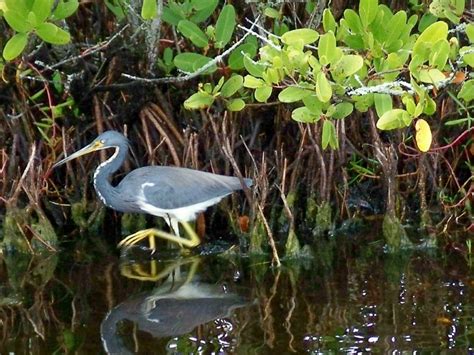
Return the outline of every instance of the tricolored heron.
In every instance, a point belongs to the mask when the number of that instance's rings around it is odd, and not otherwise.
[[[119,243],[119,246],[131,246],[146,238],[149,238],[150,248],[155,251],[155,237],[160,237],[190,248],[197,246],[201,242],[195,233],[190,233],[190,239],[180,238],[179,233],[179,221],[189,230],[187,222],[195,219],[198,213],[217,203],[226,196],[237,190],[241,190],[243,186],[239,178],[214,174],[191,169],[165,166],[147,166],[133,170],[120,181],[117,186],[113,186],[110,182],[111,175],[118,170],[128,155],[129,145],[127,138],[117,131],[106,131],[100,135],[88,145],[53,165],[54,168],[80,156],[96,151],[111,148],[115,149],[113,155],[107,160],[98,165],[93,177],[93,181],[96,192],[101,201],[107,206],[120,212],[137,213],[146,213],[156,216],[163,217],[172,230],[174,234],[165,233],[156,229],[148,229],[137,232],[127,237]],[[249,188],[252,184],[252,179],[243,179],[243,183]]]

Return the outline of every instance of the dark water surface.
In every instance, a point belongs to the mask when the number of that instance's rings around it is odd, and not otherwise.
[[[441,255],[428,251],[418,251],[400,255],[386,255],[377,248],[345,243],[344,237],[319,243],[313,250],[314,258],[295,261],[285,261],[280,269],[272,268],[265,257],[259,258],[238,257],[231,252],[208,256],[168,254],[159,253],[151,258],[142,251],[121,258],[116,250],[99,252],[93,243],[73,253],[62,252],[45,259],[30,259],[16,255],[2,257],[0,269],[0,354],[40,354],[63,353],[93,354],[109,352],[118,354],[205,353],[276,354],[301,353],[395,352],[422,350],[430,352],[450,349],[459,353],[474,351],[474,286],[473,267],[460,255]],[[95,248],[94,255],[90,256],[86,249]]]

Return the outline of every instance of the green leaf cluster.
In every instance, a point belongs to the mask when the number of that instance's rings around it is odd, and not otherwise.
[[[452,70],[453,61],[468,68],[474,66],[474,27],[471,23],[466,26],[466,34],[470,45],[459,48],[458,39],[449,33],[449,23],[439,19],[447,18],[453,23],[464,11],[464,1],[453,0],[433,1],[430,15],[419,20],[417,15],[408,16],[406,11],[393,12],[390,8],[374,0],[361,0],[357,11],[350,9],[345,10],[341,19],[337,22],[329,9],[324,10],[322,18],[323,33],[309,28],[301,28],[268,35],[267,39],[259,49],[250,43],[244,43],[239,49],[241,56],[237,60],[235,50],[228,59],[228,66],[235,71],[244,71],[242,89],[232,94],[241,94],[242,103],[254,101],[265,105],[270,99],[293,106],[291,117],[297,122],[322,124],[321,142],[323,147],[338,148],[336,120],[348,117],[353,111],[366,112],[370,107],[374,107],[379,118],[376,126],[382,130],[400,129],[418,124],[417,142],[424,152],[429,149],[431,131],[427,122],[420,116],[429,116],[437,112],[433,89],[444,88],[454,74]],[[458,98],[468,102],[474,99],[472,79],[462,83]],[[281,12],[267,6],[264,15],[275,22],[282,21]],[[402,100],[394,100],[393,95],[400,96]],[[417,28],[424,28],[417,34]]]
[[[174,26],[177,26],[181,20],[188,20],[196,24],[204,22],[213,14],[219,2],[218,0],[188,0],[182,1],[170,0],[166,6],[164,6],[163,11],[162,19],[167,23]]]
[[[47,43],[60,45],[70,42],[70,34],[51,22],[65,19],[73,14],[77,9],[79,4],[77,0],[60,0],[57,4],[53,11],[54,0],[4,0],[2,5],[3,15],[9,26],[16,32],[8,41],[3,49],[3,57],[7,60],[12,60],[19,56],[25,48],[31,34],[35,34]]]
[[[203,109],[210,106],[219,98],[223,101],[228,111],[240,111],[245,107],[245,103],[243,99],[238,97],[233,97],[237,92],[243,88],[244,78],[240,75],[233,75],[226,81],[224,77],[221,77],[217,85],[213,87],[211,83],[200,84],[198,92],[189,97],[184,103],[184,107],[189,110],[194,109]]]
[[[465,5],[465,0],[433,0],[429,7],[430,12],[435,16],[439,18],[446,18],[452,22],[458,24],[462,15],[464,11]]]
[[[168,5],[164,7],[162,19],[169,24],[177,27],[178,31],[194,45],[200,48],[205,48],[213,44],[215,48],[219,49],[223,48],[231,41],[236,25],[236,13],[233,5],[224,5],[214,26],[208,26],[204,32],[198,24],[206,21],[212,14],[215,10],[219,2],[218,0],[187,0],[183,2],[177,2],[173,0],[168,2]],[[156,14],[156,9],[151,9],[147,13],[151,16],[147,17],[143,16],[143,9],[145,6],[145,1],[142,10],[142,16],[146,19],[153,18]],[[144,0],[153,2],[156,7],[156,0]]]
[[[180,34],[188,40],[194,46],[201,49],[206,53],[211,46],[217,50],[223,49],[232,39],[236,25],[236,12],[234,6],[229,4],[223,6],[215,24],[207,26],[203,31],[201,24],[207,20],[214,12],[219,2],[218,0],[187,0],[180,2],[170,0],[163,10],[162,20],[170,25],[175,26]],[[158,65],[168,74],[175,67],[184,72],[190,73],[195,71],[212,59],[200,53],[190,52],[183,53],[175,56],[172,63],[167,59],[171,56],[168,50],[167,56],[159,60]],[[257,49],[257,45],[256,40],[251,41],[249,40],[234,50],[229,59],[230,67],[235,70],[243,68],[243,54],[255,56]],[[211,74],[218,68],[214,65],[207,70],[202,74]]]

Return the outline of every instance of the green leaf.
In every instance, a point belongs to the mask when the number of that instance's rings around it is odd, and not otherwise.
[[[280,74],[283,72],[271,67],[267,69],[267,71],[263,74],[263,78],[267,83],[272,84],[277,84],[281,81],[282,77]]]
[[[335,65],[331,72],[336,76],[347,77],[352,75],[358,72],[362,68],[363,64],[363,58],[358,55],[344,55]]]
[[[471,117],[468,117],[464,118],[458,119],[447,121],[445,123],[446,126],[450,126],[454,125],[463,124],[472,120],[472,118]]]
[[[344,19],[346,22],[351,31],[355,34],[359,34],[363,33],[363,27],[359,16],[358,15],[354,10],[350,9],[346,9],[344,12]]]
[[[375,95],[374,93],[374,101],[377,114],[380,119],[387,111],[393,110],[392,109],[392,98],[390,95],[386,94],[380,94],[376,93]]]
[[[245,55],[243,60],[244,64],[245,67],[249,74],[250,74],[256,77],[262,77],[266,68],[265,65],[255,62],[251,59]]]
[[[157,0],[143,0],[143,6],[142,4],[141,14],[142,18],[146,20],[150,20],[156,17],[157,13]]]
[[[33,12],[29,12],[26,21],[28,22],[32,25],[30,26],[36,27],[39,23],[36,18],[36,16]]]
[[[353,111],[353,104],[348,102],[341,102],[343,103],[339,103],[335,106],[335,110],[331,117],[332,117],[336,119],[343,119],[350,115]]]
[[[210,83],[204,83],[206,84],[202,85],[202,90],[207,93],[213,95],[213,85]]]
[[[468,52],[472,52],[474,49],[473,45],[468,47],[462,47],[459,51],[459,53],[462,58],[464,63],[472,67],[474,67],[474,53],[470,53]]]
[[[36,33],[40,38],[46,42],[53,44],[60,45],[66,44],[70,42],[70,37],[69,33],[63,30],[57,26],[51,23],[46,22],[39,25],[36,29]]]
[[[430,5],[429,9],[432,14],[440,18],[448,18],[452,23],[458,24],[464,10],[465,4],[465,0],[434,0]]]
[[[194,94],[186,100],[185,99],[184,105],[185,109],[191,110],[196,109],[201,109],[206,108],[212,105],[215,99],[214,96],[211,95],[205,92],[200,91]]]
[[[229,111],[241,111],[244,107],[245,109],[245,103],[243,99],[237,98],[238,99],[234,99],[227,102],[226,106]]]
[[[211,0],[191,0],[191,4],[194,10],[199,11],[200,11],[206,8],[215,1]]]
[[[406,25],[407,15],[405,11],[399,11],[385,24],[387,29],[386,36],[384,42],[384,47],[390,52],[397,50],[401,47],[400,44],[399,39],[403,32],[402,32]]]
[[[316,80],[316,94],[319,100],[324,103],[329,101],[331,99],[332,95],[332,89],[331,85],[323,72],[319,72],[317,75]]]
[[[5,19],[9,26],[17,32],[24,33],[31,31],[33,28],[32,26],[25,18],[28,14],[29,13],[23,14],[17,11],[8,9],[8,10],[3,13],[3,15]]]
[[[409,68],[410,74],[418,78],[419,71],[423,63],[426,59],[425,59],[420,55],[413,55],[409,64]]]
[[[425,113],[427,115],[433,115],[436,111],[436,102],[428,95],[426,95],[426,102],[424,106],[423,113]]]
[[[223,85],[221,89],[221,96],[227,98],[233,95],[234,94],[243,87],[243,83],[244,79],[241,75],[234,75],[226,81]]]
[[[267,85],[266,85],[256,89],[254,95],[255,95],[255,99],[259,102],[266,102],[271,95],[272,91],[272,87]]]
[[[415,109],[413,116],[415,118],[416,118],[421,115],[424,109],[425,104],[425,100],[424,97],[416,104]]]
[[[446,78],[444,74],[438,69],[434,68],[430,69],[421,69],[419,73],[419,80],[425,83],[430,83],[435,85]]]
[[[374,102],[373,101],[373,94],[365,94],[367,95],[357,96],[352,99],[355,101],[355,107],[357,111],[361,112],[365,112],[369,109],[368,108],[372,106]]]
[[[179,54],[175,57],[173,61],[175,66],[179,69],[187,73],[192,73],[196,71],[205,65],[210,61],[212,61],[212,58],[207,57],[200,54],[188,52],[189,53],[183,53]],[[217,66],[214,64],[202,74],[210,74],[217,70]]]
[[[283,22],[277,21],[273,24],[274,29],[273,32],[276,36],[281,36],[285,33],[289,31],[289,28],[287,24]]]
[[[31,10],[35,15],[37,23],[42,23],[48,18],[51,13],[52,8],[53,4],[53,0],[35,0],[32,6]]]
[[[455,15],[452,11],[446,10],[444,13],[445,17],[451,21],[451,22],[455,24],[459,24],[460,20],[460,16]]]
[[[370,25],[375,18],[378,12],[378,0],[361,0],[359,3],[359,14],[363,27],[366,28]]]
[[[334,33],[336,33],[336,27],[337,25],[333,15],[330,9],[329,8],[325,8],[323,12],[323,17],[322,19],[324,31],[327,32],[331,31]]]
[[[182,9],[176,4],[172,2],[171,1],[168,5],[163,8],[162,20],[172,25],[177,26],[180,21],[185,19],[185,17]]]
[[[302,100],[305,106],[311,113],[319,118],[322,113],[322,109],[323,103],[317,99],[314,94],[310,96],[304,97]]]
[[[419,22],[418,26],[418,30],[420,33],[424,31],[427,27],[434,23],[438,18],[432,14],[428,12],[424,13]]]
[[[309,123],[313,123],[319,120],[320,116],[313,113],[306,107],[301,107],[294,109],[292,112],[292,119],[298,122]]]
[[[446,39],[448,32],[448,25],[443,21],[439,21],[434,23],[424,30],[418,38],[415,43],[413,50],[413,56],[418,55],[425,59],[428,59],[428,56],[434,44],[441,39]]]
[[[355,50],[360,51],[365,50],[365,46],[364,41],[361,35],[348,35],[344,38],[344,42],[351,48]],[[345,20],[343,19],[342,19],[341,22]]]
[[[336,45],[336,39],[333,32],[328,32],[320,37],[318,47],[318,54],[321,65],[325,66],[333,62],[336,58],[338,51]]]
[[[178,30],[195,45],[202,48],[208,46],[208,39],[204,32],[194,23],[188,20],[181,20],[178,24]]]
[[[406,110],[410,115],[410,116],[414,116],[416,108],[416,105],[413,97],[409,94],[405,94],[402,98],[402,101],[405,106]]]
[[[62,20],[70,16],[76,12],[80,3],[76,0],[72,0],[66,1],[63,0],[63,1],[59,1],[57,6],[53,12],[52,16],[52,20]]]
[[[171,65],[173,60],[173,51],[170,47],[166,47],[163,52],[163,60],[166,65]]]
[[[470,23],[468,24],[467,25],[465,31],[470,43],[474,43],[474,24]]]
[[[52,77],[52,82],[54,87],[58,93],[63,93],[64,89],[63,81],[61,75],[62,74],[58,71],[55,71]]]
[[[454,0],[454,2],[455,8],[453,12],[458,16],[462,16],[464,12],[465,8],[465,0]],[[450,1],[451,6],[452,5],[452,1]]]
[[[439,70],[443,70],[447,62],[449,56],[450,48],[449,43],[446,39],[442,39],[442,40],[436,42],[432,49],[432,50],[429,56],[429,62],[430,66],[433,66],[439,69]]]
[[[298,29],[286,32],[282,36],[282,42],[288,45],[291,45],[298,41],[302,41],[303,45],[310,44],[316,42],[319,37],[319,33],[317,31],[310,29],[305,28],[301,29]]]
[[[225,5],[222,10],[220,14],[216,23],[215,31],[216,35],[216,42],[215,44],[216,48],[223,48],[229,42],[232,37],[235,28],[236,22],[236,15],[234,7],[231,5]]]
[[[265,86],[265,82],[261,79],[256,78],[250,75],[246,75],[244,79],[244,81],[243,86],[249,88],[256,89]]]
[[[459,99],[463,99],[466,103],[468,103],[473,100],[474,100],[474,79],[472,79],[465,82],[464,83],[462,87],[457,96]]]
[[[245,43],[240,45],[232,51],[229,57],[228,62],[229,67],[233,70],[239,70],[244,68],[244,53],[248,55],[251,59],[255,56],[257,51],[257,47],[252,43]]]
[[[3,57],[7,60],[9,61],[15,58],[20,55],[26,46],[28,38],[28,34],[26,33],[18,33],[9,39],[5,46],[3,50]]]
[[[391,130],[401,128],[408,126],[407,122],[411,122],[412,119],[408,112],[402,109],[393,109],[388,111],[378,120],[376,125],[378,129],[383,130]]]
[[[324,120],[322,130],[322,148],[325,149],[330,145],[332,149],[337,149],[338,147],[337,135],[335,127],[333,123],[329,120]]]
[[[4,11],[9,10],[15,11],[26,17],[28,13],[31,9],[32,3],[31,1],[17,0],[2,0],[0,3],[0,8]]]
[[[124,9],[121,5],[122,4],[117,4],[116,5],[115,0],[104,0],[106,7],[113,13],[117,20],[118,21],[120,22],[126,17]],[[52,18],[53,20],[60,19],[64,19],[62,18],[61,17],[61,12],[58,13],[58,17],[57,19],[53,12],[53,16]]]
[[[191,21],[197,24],[205,21],[212,15],[217,6],[219,2],[219,0],[194,0],[192,2],[196,11],[196,13],[190,17],[189,18]]]
[[[305,97],[309,96],[313,94],[313,92],[309,90],[297,87],[287,87],[280,92],[278,96],[279,101],[286,103],[290,103],[295,102],[301,100]]]
[[[266,7],[264,11],[264,15],[267,17],[275,19],[279,19],[281,16],[280,12],[277,10],[270,7]]]
[[[224,76],[222,76],[219,80],[218,82],[211,91],[211,92],[213,95],[219,93],[223,85],[225,80]]]

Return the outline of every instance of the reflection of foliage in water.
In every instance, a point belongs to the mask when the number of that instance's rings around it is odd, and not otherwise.
[[[4,342],[18,336],[22,338],[29,334],[45,339],[47,335],[47,328],[54,325],[56,321],[53,308],[51,306],[55,300],[54,296],[46,286],[53,280],[58,258],[57,254],[46,257],[33,257],[22,254],[16,253],[3,255],[0,261],[2,265],[1,272],[1,283],[0,316],[3,326],[2,338]]]
[[[196,277],[203,283],[223,286],[230,292],[237,293],[252,302],[248,306],[234,310],[227,317],[202,325],[180,336],[155,338],[124,321],[119,331],[131,334],[128,346],[138,346],[141,352],[178,348],[184,351],[201,348],[210,351],[219,349],[224,343],[237,352],[335,351],[376,351],[415,350],[437,351],[452,348],[463,353],[472,345],[474,307],[472,303],[474,292],[472,273],[463,258],[436,255],[417,251],[403,255],[382,253],[379,248],[361,248],[356,237],[352,236],[353,242],[347,242],[348,236],[337,236],[321,242],[311,258],[291,262],[283,260],[282,268],[273,268],[265,258],[241,258],[234,255],[197,257],[201,262]],[[163,279],[151,282],[142,282],[120,276],[116,257],[96,252],[96,256],[85,258],[80,250],[71,255],[64,255],[59,262],[52,260],[43,265],[25,258],[5,257],[0,268],[3,300],[0,310],[2,325],[0,352],[29,350],[49,353],[58,349],[93,353],[102,352],[98,327],[110,309],[141,294],[153,294],[166,284]],[[155,258],[158,271],[170,263],[162,260],[175,260],[177,255],[158,254]],[[141,266],[141,270],[150,270],[151,261],[136,258],[128,263]],[[184,265],[183,276],[189,268]]]

